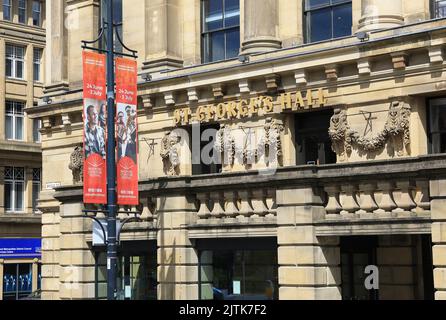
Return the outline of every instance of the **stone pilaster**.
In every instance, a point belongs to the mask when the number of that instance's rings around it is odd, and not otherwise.
[[[33,258],[32,269],[32,290],[33,292],[37,290],[38,282],[38,263],[39,261],[36,257],[34,260]]]
[[[26,107],[28,108],[33,107],[34,99],[34,70],[33,65],[34,45],[29,43],[26,50],[26,59],[25,57],[27,74],[26,75],[27,86],[26,91]],[[25,132],[26,138],[24,139],[28,142],[33,142],[33,120],[26,116],[25,121]]]
[[[5,67],[5,63],[0,63],[0,141],[5,139],[5,104],[6,84]],[[6,58],[5,41],[3,38],[0,38],[0,57],[1,61],[5,61]]]
[[[66,21],[64,20],[65,14],[65,1],[61,0],[46,0],[46,13],[47,21],[46,36],[47,40],[45,53],[46,55],[46,61],[51,63],[45,63],[45,82],[46,92],[58,92],[68,89],[67,58],[68,51],[67,34],[69,29],[74,27],[80,22],[76,20],[75,14],[71,12],[69,16],[66,17]],[[80,48],[80,42],[76,45]],[[32,25],[32,20],[28,22]],[[66,23],[67,28],[64,27]]]
[[[281,189],[277,190],[278,255],[279,275],[279,300],[341,300],[341,279],[339,237],[316,237],[315,232],[314,222],[325,214],[321,199],[311,187],[295,187],[297,188]]]
[[[241,13],[243,16],[243,32],[241,35],[243,39],[241,53],[248,54],[262,52],[267,52],[281,48],[281,42],[278,38],[277,33],[278,16],[276,0],[263,0],[261,6],[257,0],[244,0],[241,9]]]
[[[87,235],[91,234],[91,220],[85,218],[82,212],[83,206],[81,202],[64,202],[61,206],[60,237],[60,259],[59,261],[60,267],[59,288],[60,300],[95,299],[95,258],[86,240]]]
[[[198,255],[192,244],[185,226],[193,221],[197,219],[197,211],[193,200],[185,196],[162,196],[157,199],[157,206],[159,230],[157,235],[158,255],[158,265],[157,269],[158,277],[158,300],[194,300],[198,299]]]
[[[402,0],[394,0],[390,1],[384,0],[362,0],[362,15],[359,21],[359,31],[370,31],[384,29],[401,26],[404,22]]]
[[[151,31],[147,32],[145,41],[146,45],[145,51],[146,57],[143,68],[148,71],[153,72],[178,68],[183,67],[182,52],[182,47],[183,43],[182,34],[182,19],[181,0],[151,0],[146,2],[146,29]]]
[[[433,221],[432,226],[432,240],[433,244],[432,251],[434,279],[435,297],[436,300],[446,300],[446,179],[439,179],[437,180],[431,180],[430,183],[431,211],[431,217]]]

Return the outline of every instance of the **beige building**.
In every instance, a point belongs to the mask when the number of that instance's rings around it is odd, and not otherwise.
[[[41,215],[36,205],[41,187],[41,155],[40,120],[29,118],[25,110],[37,105],[37,99],[43,95],[44,78],[43,57],[45,45],[45,1],[29,1],[5,0],[0,7],[0,162],[0,300],[16,299],[28,295],[40,287],[40,279]]]
[[[140,221],[126,223],[121,230],[119,299],[210,299],[214,298],[335,299],[446,299],[446,87],[445,53],[446,43],[446,2],[441,0],[355,0],[351,1],[231,0],[116,0],[115,22],[123,22],[120,32],[127,47],[138,50],[138,98],[140,207]],[[42,119],[43,186],[38,206],[42,212],[42,286],[44,299],[92,299],[105,297],[105,270],[104,247],[94,245],[92,220],[85,217],[82,199],[82,81],[81,40],[94,40],[100,31],[102,10],[100,0],[78,1],[48,0],[47,5],[47,34],[45,99],[26,110],[32,119]],[[120,213],[122,223],[133,215]]]

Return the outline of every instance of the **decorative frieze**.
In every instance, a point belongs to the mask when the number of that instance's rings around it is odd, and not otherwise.
[[[220,99],[224,97],[223,87],[222,84],[218,83],[219,84],[214,84],[212,85],[212,89],[213,95],[215,99]]]
[[[391,54],[393,67],[396,70],[404,70],[408,65],[408,55],[404,53],[393,53],[395,54]]]
[[[164,95],[165,104],[168,106],[172,106],[175,105],[175,101],[174,94],[173,92],[165,92]]]
[[[297,86],[303,86],[307,85],[307,78],[306,71],[303,69],[299,69],[301,70],[296,70],[294,74],[295,80]]]
[[[361,76],[365,76],[370,75],[371,71],[371,68],[369,59],[361,59],[357,61],[358,74]]]
[[[280,76],[275,74],[273,74],[265,77],[265,79],[267,90],[268,92],[273,93],[277,92],[279,86],[280,80]]]
[[[151,95],[143,95],[141,96],[142,100],[142,104],[145,110],[152,110],[154,106],[154,100]]]
[[[241,94],[249,94],[251,91],[249,86],[249,82],[248,79],[243,79],[239,81],[239,89]]]
[[[198,101],[199,99],[197,89],[195,88],[189,88],[187,91],[188,98],[188,102],[193,103],[199,102]]]
[[[325,68],[325,72],[327,80],[328,81],[336,81],[338,78],[338,66],[336,65],[327,65]]]
[[[434,46],[436,47],[431,47],[428,49],[429,55],[430,63],[435,64],[440,64],[444,62],[443,50],[442,46]]]

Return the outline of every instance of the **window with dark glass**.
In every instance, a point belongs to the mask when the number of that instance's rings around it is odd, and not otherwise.
[[[37,143],[40,143],[41,141],[41,136],[40,132],[42,121],[38,119],[33,119],[33,141]]]
[[[5,186],[4,190],[5,202],[5,208],[6,212],[24,212],[24,195],[25,191],[24,184],[25,183],[24,168],[22,167],[5,167],[4,175],[5,177]]]
[[[6,45],[6,76],[12,78],[23,79],[24,61],[24,56],[25,48],[20,46]]]
[[[2,300],[18,300],[27,296],[32,292],[32,264],[22,263],[20,264],[14,263],[12,264],[5,264],[3,267],[3,293]]]
[[[41,169],[39,168],[33,168],[32,177],[33,181],[32,182],[32,200],[33,212],[37,212],[38,199],[39,199],[41,188]]]
[[[36,26],[41,26],[41,17],[42,5],[40,1],[33,1],[32,4],[32,11],[33,25]]]
[[[331,144],[331,140],[328,134],[328,130],[330,123],[330,119],[333,115],[333,110],[323,111],[298,114],[295,117],[296,139],[297,165],[303,165],[307,164],[314,165],[318,165],[336,163],[336,154],[332,151]]]
[[[446,153],[446,98],[436,99],[430,100],[429,113],[430,122],[429,125],[429,150],[431,154]]]
[[[6,104],[6,110],[5,115],[6,119],[6,140],[24,140],[24,102],[12,101],[7,100],[5,104]]]
[[[12,19],[12,5],[11,0],[3,0],[3,19],[6,20],[11,21]]]
[[[240,15],[239,0],[202,0],[202,59],[204,63],[228,59],[238,56],[240,45]]]
[[[304,12],[306,32],[306,42],[315,42],[352,35],[352,0],[304,0]]]
[[[19,0],[18,3],[18,17],[19,23],[26,24],[27,20],[26,22],[26,0]]]
[[[123,49],[117,38],[116,32],[120,35],[118,36],[123,42],[122,23],[123,23],[122,18],[122,12],[123,14],[122,5],[122,0],[113,0],[113,22],[116,26],[116,30],[114,34],[114,50],[117,52],[122,52]],[[101,20],[100,25],[103,29],[103,23],[107,18],[107,7],[106,2],[110,0],[101,0]],[[105,42],[102,42],[100,46],[105,47]]]
[[[446,16],[446,0],[433,0],[432,5],[433,14],[433,18],[445,18]]]
[[[212,125],[203,125],[197,126],[193,126],[192,130],[200,130],[200,149],[199,160],[197,155],[193,152],[193,157],[196,156],[197,158],[193,158],[192,171],[192,175],[207,174],[220,173],[222,168],[221,164],[221,160],[216,153],[214,146],[215,145],[216,137],[217,132],[220,127],[217,123]],[[195,140],[193,143],[197,143]]]
[[[33,54],[33,75],[34,81],[41,81],[41,65],[42,53],[42,49],[38,48],[35,48]]]

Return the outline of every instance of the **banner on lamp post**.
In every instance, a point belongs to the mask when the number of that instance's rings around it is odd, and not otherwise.
[[[83,174],[84,184],[83,189],[84,199],[84,203],[95,204],[107,204],[107,196],[106,179],[107,175],[106,168],[106,58],[104,54],[83,51],[83,92],[84,106],[83,110],[84,128],[83,143],[84,141],[84,157]]]
[[[116,74],[116,129],[117,151],[117,201],[118,205],[139,205],[138,186],[138,164],[137,160],[138,150],[138,135],[137,112],[137,61],[124,58],[116,58],[115,62]]]

